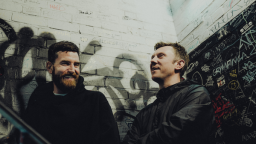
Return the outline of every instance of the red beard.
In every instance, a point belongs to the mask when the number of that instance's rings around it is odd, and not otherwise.
[[[55,84],[58,88],[59,89],[64,92],[68,92],[74,89],[75,89],[76,85],[78,81],[79,75],[78,75],[75,73],[71,74],[67,73],[59,74],[61,75],[55,74],[55,68],[53,68],[53,70],[52,79]],[[66,76],[71,76],[75,79],[73,80],[66,80],[64,77]]]

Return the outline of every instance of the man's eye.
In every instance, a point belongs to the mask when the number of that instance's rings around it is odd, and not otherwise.
[[[164,56],[165,55],[161,54],[157,56],[159,57],[159,58]]]
[[[81,65],[79,63],[74,65],[77,66],[77,67]]]
[[[70,64],[67,63],[62,63],[62,65],[66,66]]]

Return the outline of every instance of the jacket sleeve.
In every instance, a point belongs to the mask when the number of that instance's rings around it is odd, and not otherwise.
[[[209,94],[204,87],[200,87],[190,91],[185,97],[180,106],[179,110],[175,113],[171,115],[168,121],[162,123],[159,128],[158,128],[143,136],[141,136],[132,144],[150,144],[161,143],[165,144],[166,143],[170,144],[183,143],[198,143],[198,139],[202,141],[202,136],[206,138],[208,132],[209,134],[214,117],[213,109],[211,103]]]
[[[129,130],[123,140],[122,144],[135,144],[138,139],[139,139],[140,133],[140,128],[137,116],[136,116],[135,120],[134,120],[132,125],[131,130]]]
[[[110,106],[108,102],[103,94],[101,94],[101,98],[100,111],[101,115],[100,122],[100,129],[101,127],[100,138],[101,144],[120,144],[120,138],[118,129],[117,124],[115,120]]]

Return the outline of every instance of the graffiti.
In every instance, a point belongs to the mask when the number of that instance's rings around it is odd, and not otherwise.
[[[203,51],[208,48],[208,46],[213,42],[208,42],[204,47],[204,48],[200,50],[195,51],[193,52],[195,53],[190,56],[192,59],[198,55]],[[198,46],[198,45],[197,44],[197,46]]]
[[[203,79],[200,73],[198,71],[194,73],[192,77],[192,79],[198,82],[203,85]]]
[[[60,5],[54,5],[50,4],[50,8],[53,9],[63,11],[66,9],[62,6]]]
[[[225,78],[223,74],[222,76],[217,79],[217,83],[218,87],[220,87],[224,85],[226,84],[224,83],[226,83],[224,78]]]
[[[233,119],[235,117],[240,116],[240,113],[237,109],[236,107],[233,111],[227,114],[223,115],[223,120]]]
[[[244,63],[243,69],[248,70],[253,70],[251,69],[256,68],[256,66],[254,65],[255,64],[250,61],[246,62],[248,63]]]
[[[5,24],[0,23],[0,27],[4,30],[7,30],[5,31],[9,32],[13,29],[12,28]]]
[[[218,31],[218,40],[222,39],[222,38],[230,33],[230,30],[229,32],[228,27],[226,27],[222,28],[222,29]]]
[[[213,106],[215,110],[215,121],[217,125],[215,136],[215,140],[213,143],[219,144],[220,143],[231,143],[235,144],[246,143],[255,143],[256,135],[256,130],[254,133],[255,126],[256,94],[254,91],[256,84],[256,65],[255,61],[256,57],[256,24],[255,26],[256,18],[255,14],[256,12],[256,2],[251,0],[237,1],[228,0],[225,5],[228,5],[233,8],[228,11],[210,27],[207,29],[214,34],[197,47],[196,51],[190,53],[191,62],[188,64],[199,62],[200,68],[196,67],[186,76],[192,79],[196,76],[199,81],[206,81],[205,85],[204,85],[213,96],[211,98]],[[213,42],[211,46],[207,50],[202,51],[204,48],[204,44],[209,42]],[[207,82],[213,79],[215,83],[210,87]],[[245,5],[253,3],[253,4],[240,13],[245,7]],[[232,19],[229,23],[225,23],[227,19]],[[202,80],[197,72],[201,73]],[[235,4],[235,6],[230,6]]]
[[[0,20],[0,27],[8,38],[9,41],[12,42],[16,40],[17,38],[17,36],[15,32],[11,26],[3,20],[1,18]]]
[[[239,86],[239,85],[238,81],[234,80],[233,80],[229,82],[228,87],[228,88],[232,90],[236,90]]]
[[[212,76],[208,76],[208,77],[207,81],[205,85],[206,87],[213,86],[214,82],[212,78]]]
[[[221,93],[214,99],[216,100],[212,100],[213,106],[215,110],[215,121],[217,125],[217,129],[218,128],[221,126],[222,122],[221,118],[226,114],[233,112],[233,111],[235,108],[234,104],[230,104],[232,103],[228,101],[229,102],[224,102],[224,101],[221,97]]]
[[[218,64],[222,62],[222,58],[220,54],[214,58],[213,61],[212,65],[213,67]]]
[[[227,97],[226,99],[225,96],[221,96],[222,99],[226,101],[228,101]]]
[[[245,113],[247,109],[247,107],[246,106],[242,106],[245,108],[242,110],[241,116],[242,116],[239,123],[241,125],[244,123],[243,120],[245,116],[246,118]]]
[[[188,49],[187,52],[189,53],[190,52],[198,46],[200,42],[197,40],[195,44],[194,42]]]
[[[253,4],[244,10],[243,14],[241,14],[236,17],[232,20],[230,21],[230,25],[231,25],[236,28],[237,27],[239,26],[244,19],[242,18],[247,18],[251,12],[252,12],[254,11],[250,10],[254,8],[254,2]],[[238,11],[243,8],[243,6],[237,5],[237,8],[239,9],[233,9],[232,7],[232,16],[234,12],[237,11]],[[245,0],[243,2],[245,3],[241,4],[247,6],[252,2],[254,1],[250,0]]]
[[[195,69],[198,65],[198,61],[194,62],[196,63],[191,63],[188,67],[187,73],[189,73]]]
[[[244,125],[248,127],[252,127],[253,123],[251,119],[246,117],[244,119]]]
[[[242,141],[248,141],[248,140],[256,138],[256,131],[254,131],[245,135],[242,135]]]
[[[201,67],[202,71],[207,72],[211,69],[208,68],[211,66],[207,66],[205,63],[204,66]]]
[[[79,14],[86,14],[90,15],[94,12],[88,11],[83,11],[79,10]]]
[[[230,74],[231,77],[237,77],[236,70],[237,69],[233,70],[232,70]]]
[[[4,68],[0,66],[0,77],[4,75]]]
[[[242,80],[246,80],[249,84],[250,83],[254,80],[255,80],[254,76],[256,75],[256,69],[253,71],[247,71],[246,75],[242,77],[244,79]]]
[[[249,22],[249,23],[245,25],[241,30],[240,28],[240,32],[242,33],[242,35],[252,28],[254,26],[252,22]]]
[[[219,127],[216,132],[215,137],[216,139],[217,133],[221,138],[223,136],[224,132],[221,127]]]
[[[205,54],[205,58],[208,59],[210,58],[211,54],[212,53],[208,52]]]
[[[252,30],[248,31],[245,35],[247,41],[246,41],[241,38],[245,38],[242,36],[241,35],[239,49],[240,49],[244,46],[245,46],[247,50],[247,47],[250,48],[250,46],[253,46],[252,51],[251,49],[250,56],[251,56],[255,54],[256,54],[255,49],[256,48],[253,44],[255,43],[254,38],[253,39],[252,34],[256,33],[256,31],[254,30]],[[252,37],[252,41],[251,38],[250,37]]]
[[[245,98],[245,95],[242,95],[235,97],[236,100],[241,98]]]
[[[240,58],[240,56],[229,60],[225,63],[221,65],[222,66],[215,68],[217,69],[213,69],[213,76],[216,76],[218,74],[222,74],[222,72],[229,69],[230,68],[231,68],[236,64],[245,59],[247,59],[250,57],[248,56],[243,52],[242,51],[242,55]]]
[[[249,97],[250,102],[251,102],[256,105],[255,99],[252,99],[252,96]]]

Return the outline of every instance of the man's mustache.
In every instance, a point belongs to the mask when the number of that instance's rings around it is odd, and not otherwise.
[[[71,74],[62,74],[61,77],[70,76],[74,77],[72,78],[77,78],[79,76],[75,73]]]

